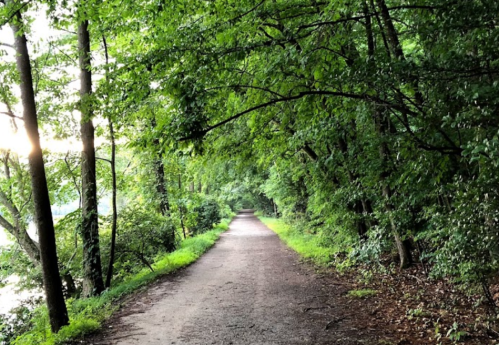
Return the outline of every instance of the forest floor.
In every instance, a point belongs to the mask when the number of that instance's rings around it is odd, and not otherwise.
[[[250,212],[241,212],[231,223],[229,231],[223,234],[214,247],[194,264],[172,275],[165,276],[134,296],[130,297],[105,325],[102,331],[86,339],[83,343],[96,345],[167,344],[186,345],[201,344],[253,344],[257,345],[272,344],[334,344],[343,345],[366,344],[373,345],[438,344],[433,325],[418,330],[413,320],[425,317],[426,311],[415,311],[411,318],[407,318],[405,306],[401,306],[397,296],[386,291],[367,298],[357,298],[349,296],[349,291],[359,289],[358,279],[352,275],[339,275],[331,270],[318,270],[309,264],[301,262],[297,254],[282,243],[277,236]],[[488,338],[484,337],[469,343],[478,344],[493,344]],[[444,336],[440,341],[450,343]]]

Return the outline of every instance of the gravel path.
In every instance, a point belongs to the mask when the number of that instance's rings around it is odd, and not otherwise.
[[[129,345],[142,344],[160,345],[173,344],[287,344],[378,344],[374,330],[369,330],[366,324],[360,326],[363,316],[362,312],[350,310],[345,294],[347,289],[329,277],[315,273],[312,268],[300,263],[296,254],[281,243],[277,236],[262,223],[249,211],[243,211],[231,223],[230,230],[223,234],[215,246],[194,264],[171,277],[167,277],[135,297],[115,315],[102,334],[91,340],[91,344]]]

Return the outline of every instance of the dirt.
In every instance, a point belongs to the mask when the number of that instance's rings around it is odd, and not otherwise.
[[[254,216],[252,212],[247,211],[239,214],[214,247],[194,264],[176,274],[164,278],[133,297],[111,318],[102,332],[86,340],[87,344],[129,345],[134,344],[193,344],[287,344],[337,344],[341,345],[358,344],[399,344],[391,330],[381,330],[368,321],[374,318],[363,307],[363,302],[346,296],[351,287],[349,283],[338,280],[336,275],[315,272],[312,266],[301,263],[298,256],[281,242],[278,237]]]

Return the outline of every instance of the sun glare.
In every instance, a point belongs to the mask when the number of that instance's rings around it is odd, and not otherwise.
[[[0,117],[0,149],[5,150],[9,150],[16,153],[21,156],[28,156],[32,148],[31,144],[22,124],[18,122],[18,129],[16,130],[12,127],[10,119]],[[78,140],[55,140],[50,138],[42,137],[41,142],[42,149],[47,150],[54,153],[79,152],[82,150],[82,143]],[[96,142],[96,146],[99,146],[103,140],[97,137]]]
[[[20,127],[16,131],[13,127],[10,119],[6,118],[0,118],[0,149],[9,150],[21,155],[28,155],[31,150],[31,145],[24,130],[24,128]]]

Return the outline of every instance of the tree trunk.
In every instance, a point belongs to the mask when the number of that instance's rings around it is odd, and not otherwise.
[[[406,268],[411,265],[412,259],[410,251],[407,245],[402,239],[398,228],[393,217],[393,211],[390,199],[391,199],[392,193],[391,189],[386,180],[389,175],[389,170],[387,167],[389,152],[388,146],[385,140],[385,136],[388,129],[387,120],[383,117],[387,114],[382,114],[379,110],[376,113],[376,118],[377,122],[376,127],[382,141],[379,148],[380,157],[382,161],[382,170],[380,174],[380,179],[383,185],[382,193],[385,200],[385,208],[389,218],[393,234],[400,260],[400,269]]]
[[[89,296],[99,295],[104,290],[99,243],[98,222],[96,174],[96,166],[94,140],[94,128],[92,120],[93,112],[90,98],[92,91],[92,86],[90,56],[90,37],[88,29],[88,20],[83,20],[78,27],[78,39],[80,74],[81,90],[80,88],[81,105],[81,135],[83,147],[81,168],[82,184],[82,226],[81,231],[83,243],[83,263],[84,267],[83,290],[83,296]]]
[[[35,220],[38,230],[41,262],[44,287],[51,328],[53,332],[57,332],[64,326],[70,324],[64,298],[62,284],[58,264],[55,234],[50,201],[38,128],[37,113],[31,68],[26,37],[21,26],[22,21],[21,12],[16,12],[16,24],[11,25],[15,38],[16,62],[20,78],[21,97],[23,106],[23,117],[26,131],[30,141],[32,149],[28,157],[34,205]]]
[[[398,35],[394,26],[388,9],[384,0],[376,0],[381,13],[382,18],[387,32],[387,37],[390,44],[391,51],[397,59],[404,59],[404,55],[398,38]]]
[[[156,180],[156,188],[158,195],[160,199],[160,210],[163,216],[168,216],[170,213],[170,208],[169,204],[168,193],[165,182],[165,177],[163,159],[161,152],[159,151],[156,156],[154,162],[154,168]],[[155,139],[153,145],[154,143],[154,151],[158,150],[160,145],[159,140]]]
[[[108,121],[109,132],[111,143],[111,163],[112,185],[112,225],[111,240],[110,255],[108,267],[105,284],[105,288],[109,288],[111,286],[111,282],[113,274],[115,255],[117,228],[117,190],[116,167],[116,144],[113,123],[109,116]],[[104,34],[102,37],[105,50],[105,54],[106,66],[110,65],[109,64],[109,58],[106,40]],[[108,83],[108,76],[106,71],[106,80]]]
[[[159,140],[156,136],[153,140],[153,150],[156,155],[154,159],[154,168],[156,179],[156,189],[160,199],[160,210],[163,216],[170,216],[170,208],[168,195],[168,191],[166,185],[164,169],[163,157],[161,145]],[[167,234],[168,238],[165,239],[165,246],[166,250],[170,252],[175,250],[175,229],[171,233]],[[155,129],[157,123],[153,117],[151,124]]]
[[[389,154],[389,150],[385,136],[390,130],[390,123],[389,119],[385,118],[386,114],[377,106],[374,112],[374,122],[376,130],[381,140],[379,148],[379,153],[382,164],[382,170],[380,173],[380,180],[383,185],[382,190],[382,195],[385,200],[384,205],[389,218],[392,232],[399,256],[400,260],[400,268],[407,268],[412,262],[411,252],[406,244],[402,239],[400,232],[393,217],[393,209],[390,201],[392,194],[391,189],[386,180],[390,172],[387,166]],[[375,50],[373,32],[371,23],[369,20],[366,24],[366,33],[368,45],[368,52],[372,65],[375,66],[374,55]],[[395,37],[389,38],[393,48],[398,44],[398,39],[395,32]],[[386,40],[381,23],[376,15],[383,39],[387,47]],[[402,53],[402,49],[393,49],[397,57]],[[386,6],[383,0],[377,0],[378,4]],[[368,7],[365,2],[364,11],[368,11]],[[373,0],[371,0],[371,5],[375,11]],[[364,209],[370,208],[370,205],[364,205]],[[393,24],[390,18],[390,23],[394,32]],[[387,8],[385,14],[389,15]],[[390,50],[386,51],[390,56]]]
[[[115,256],[116,238],[117,230],[117,192],[116,169],[116,147],[113,124],[110,118],[109,120],[109,129],[111,140],[111,162],[112,184],[112,223],[111,242],[109,263],[108,268],[105,285],[106,289],[110,287],[113,273],[114,262]]]
[[[164,167],[160,154],[154,163],[155,169],[156,185],[156,189],[160,199],[160,210],[163,216],[168,216],[170,213],[170,209],[167,190],[165,185],[164,172]]]
[[[184,221],[184,215],[183,204],[180,204],[179,202],[178,207],[180,216],[180,220],[183,234],[184,239],[186,239],[186,231]],[[179,192],[182,193],[182,183],[181,174],[179,174],[178,177],[178,184]]]
[[[72,297],[76,296],[77,288],[76,290],[76,285],[72,276],[68,271],[67,273],[63,273],[62,278],[66,284],[66,292],[67,296]]]

